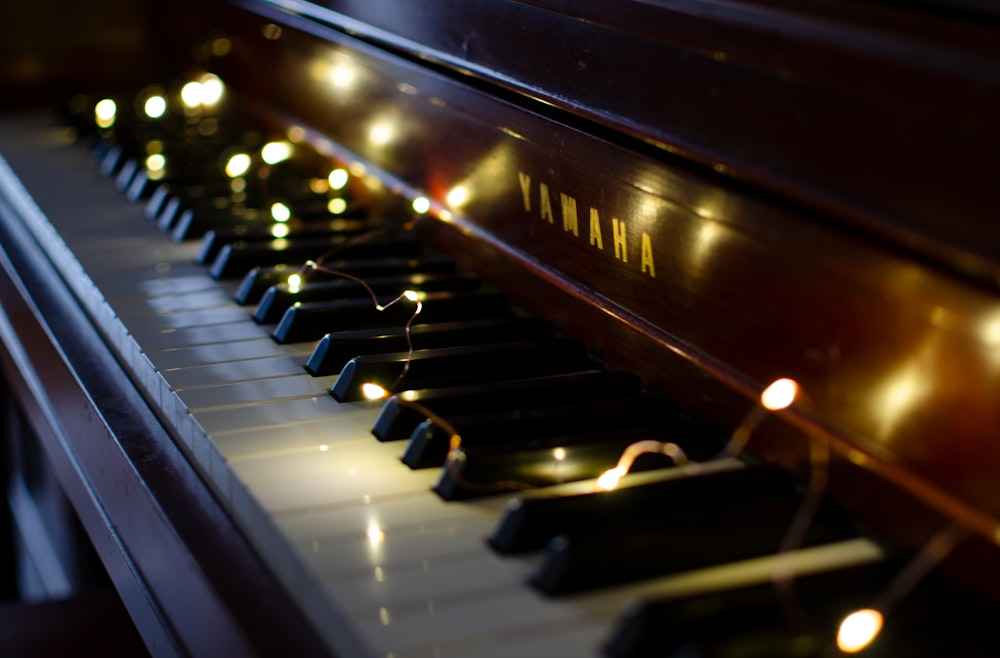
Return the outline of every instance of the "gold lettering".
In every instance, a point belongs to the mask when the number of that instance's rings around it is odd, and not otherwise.
[[[579,236],[576,199],[567,195],[560,193],[564,231],[571,232],[576,236]]]
[[[531,178],[522,172],[518,172],[520,186],[522,193],[525,211],[529,213],[531,209],[530,196],[530,190]]]
[[[655,267],[653,259],[652,242],[648,233],[643,232],[641,244],[641,271],[648,274],[650,278],[655,278]]]
[[[623,262],[627,262],[626,223],[613,217],[612,223],[615,257]]]
[[[598,209],[591,207],[590,210],[590,234],[589,241],[591,245],[595,245],[598,249],[603,250],[603,242],[601,228],[599,220]]]
[[[548,186],[542,182],[540,185],[540,210],[541,218],[548,221],[550,223],[554,223]]]

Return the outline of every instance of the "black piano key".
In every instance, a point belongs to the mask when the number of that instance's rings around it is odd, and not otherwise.
[[[552,334],[551,324],[544,320],[533,318],[510,317],[494,319],[419,325],[410,328],[410,339],[413,349],[418,350],[549,338]],[[328,334],[320,340],[305,366],[306,371],[315,376],[338,374],[350,359],[363,355],[408,351],[409,346],[406,333],[402,327],[338,332]]]
[[[151,193],[144,208],[144,216],[148,219],[155,222],[166,204],[172,198],[169,185],[159,184]]]
[[[340,299],[369,298],[373,292],[379,299],[390,299],[406,290],[425,292],[454,291],[470,291],[481,287],[481,278],[466,274],[412,274],[403,276],[373,277],[364,280],[367,288],[356,281],[342,277],[338,280],[318,282],[309,282],[295,289],[285,284],[278,284],[268,289],[261,299],[253,315],[255,321],[262,324],[277,323],[288,308],[298,302],[334,301]]]
[[[715,658],[791,658],[847,655],[835,649],[837,632],[844,617],[873,603],[904,566],[905,561],[900,555],[883,560],[800,575],[790,582],[789,595],[779,593],[772,581],[687,596],[639,601],[628,608],[604,644],[604,654],[618,658],[641,658],[665,656],[711,656]],[[870,645],[855,655],[888,658],[903,656],[910,658],[984,658],[995,654],[1000,638],[999,611],[996,604],[946,581],[937,573],[932,573],[887,612],[882,630]]]
[[[283,240],[273,240],[265,242],[235,242],[222,246],[212,263],[210,273],[213,278],[220,279],[242,277],[254,267],[299,262],[318,259],[330,250],[345,247],[343,251],[336,254],[338,259],[362,259],[396,257],[401,258],[411,258],[420,256],[420,244],[412,234],[406,233],[390,238],[358,242],[345,248],[349,238],[342,236],[333,236],[323,239]],[[199,262],[203,262],[199,255]]]
[[[328,333],[339,331],[390,326],[403,326],[413,317],[413,325],[502,317],[512,315],[505,296],[498,292],[453,292],[427,293],[423,299],[421,312],[414,318],[415,304],[405,299],[379,312],[370,299],[364,299],[296,304],[287,310],[271,336],[280,344],[318,340]]]
[[[140,172],[145,171],[137,157],[128,157],[122,163],[114,178],[114,185],[115,189],[122,193],[126,193],[133,181]]]
[[[459,500],[500,493],[511,489],[539,487],[596,478],[615,465],[626,446],[640,440],[670,440],[662,422],[651,425],[624,426],[620,428],[563,437],[553,437],[546,445],[508,446],[502,449],[492,446],[462,448],[454,459],[450,457],[433,489],[444,500]],[[631,470],[638,471],[673,466],[672,459],[662,454],[640,455]],[[694,443],[678,441],[687,453],[695,449]],[[560,460],[556,454],[556,448],[562,448]]]
[[[662,506],[695,499],[701,504],[723,502],[737,498],[747,491],[791,492],[792,483],[788,475],[779,469],[766,466],[747,466],[721,471],[684,476],[674,470],[662,479],[629,486],[625,480],[620,487],[610,491],[599,490],[556,497],[524,497],[511,500],[487,541],[498,553],[511,554],[540,550],[558,535],[579,532],[594,524],[609,524],[620,518],[637,518],[657,512]]]
[[[149,200],[152,196],[161,186],[160,181],[152,177],[146,169],[140,168],[133,176],[124,190],[125,197],[130,201],[137,203],[144,200]]]
[[[590,371],[478,385],[416,390],[409,390],[389,398],[383,406],[373,426],[372,433],[381,441],[409,439],[416,426],[428,419],[428,413],[443,417],[481,413],[488,413],[532,405],[539,407],[577,401],[631,397],[639,394],[639,379],[626,371]]]
[[[720,591],[671,599],[654,599],[636,602],[627,609],[604,644],[605,654],[617,658],[648,658],[679,655],[708,656],[715,658],[775,658],[823,655],[822,650],[834,646],[836,627],[841,619],[852,611],[867,607],[900,566],[898,561],[878,561],[801,575],[794,579],[795,601],[783,601],[771,582],[724,589]],[[789,603],[808,616],[815,625],[811,628],[797,628],[789,623]]]
[[[400,386],[419,388],[464,384],[471,384],[586,369],[590,367],[584,347],[578,341],[562,338],[543,341],[525,341],[497,344],[423,350],[385,354],[359,356],[349,361],[341,372],[331,389],[332,397],[342,402],[366,399],[361,389],[365,383],[374,383],[388,389],[403,375]]]
[[[435,419],[425,420],[416,427],[402,456],[403,463],[413,469],[437,467],[444,463],[449,451],[453,431],[460,435],[463,448],[476,448],[492,446],[497,448],[547,446],[550,439],[561,445],[576,435],[586,436],[597,430],[619,429],[627,423],[648,425],[654,423],[663,412],[650,406],[645,400],[634,398],[614,398],[605,400],[574,401],[561,405],[514,409],[501,412],[449,418],[442,422]]]
[[[593,525],[575,532],[560,535],[549,542],[542,561],[531,577],[532,585],[547,595],[561,595],[776,553],[800,504],[800,497],[791,493],[759,492],[749,489],[726,501],[705,501],[697,499],[666,500],[658,512],[639,518],[626,518],[600,526]],[[856,538],[857,530],[830,504],[817,513],[801,542],[803,547]]]
[[[414,259],[379,259],[348,261],[337,260],[324,263],[330,269],[364,279],[372,277],[400,275],[413,273],[436,274],[452,273],[456,270],[455,262],[451,258],[437,257],[429,257]],[[242,306],[257,304],[267,289],[274,285],[286,283],[290,275],[302,273],[302,264],[281,264],[267,267],[256,267],[244,276],[233,299]],[[310,282],[344,280],[341,275],[312,269],[304,278]]]

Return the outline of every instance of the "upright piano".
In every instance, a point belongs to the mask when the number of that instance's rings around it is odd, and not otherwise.
[[[579,3],[562,0],[221,0],[135,4],[127,62],[74,77],[72,57],[59,53],[54,106],[6,113],[0,122],[0,335],[5,386],[25,432],[37,443],[151,655],[162,656],[498,657],[503,656],[997,656],[1000,508],[1000,231],[995,229],[996,148],[1000,140],[1000,16],[985,3],[906,0],[626,0]],[[837,648],[842,619],[867,608],[883,614],[875,641]],[[7,497],[31,497],[30,482],[15,472]],[[779,404],[767,400],[774,381],[793,393]]]

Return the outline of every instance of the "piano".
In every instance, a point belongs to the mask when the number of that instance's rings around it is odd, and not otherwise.
[[[0,123],[0,327],[9,441],[37,446],[150,655],[437,657],[564,656],[846,656],[835,644],[841,618],[858,608],[884,612],[884,630],[859,656],[996,656],[1000,474],[1000,234],[994,228],[996,112],[1000,105],[998,14],[986,3],[922,1],[644,0],[580,3],[557,0],[219,0],[131,5],[107,24],[126,30],[125,58],[56,57],[18,109],[11,99]],[[15,468],[6,487],[14,509],[38,495],[26,471]],[[642,452],[615,487],[599,480],[631,446]],[[773,406],[761,396],[774,381],[792,383],[796,396]],[[361,394],[371,382],[384,389],[372,400]],[[69,578],[49,592],[73,592]]]

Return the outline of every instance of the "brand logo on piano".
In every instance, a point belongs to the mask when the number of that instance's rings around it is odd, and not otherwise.
[[[518,176],[524,209],[527,213],[538,216],[541,220],[553,225],[557,224],[557,215],[564,231],[581,240],[586,240],[590,247],[609,254],[622,263],[638,267],[641,272],[651,278],[655,278],[655,264],[651,236],[645,231],[630,231],[629,223],[614,216],[607,220],[607,214],[592,206],[586,211],[579,207],[576,198],[561,192],[556,196],[546,183],[533,181],[530,175],[519,171]]]

